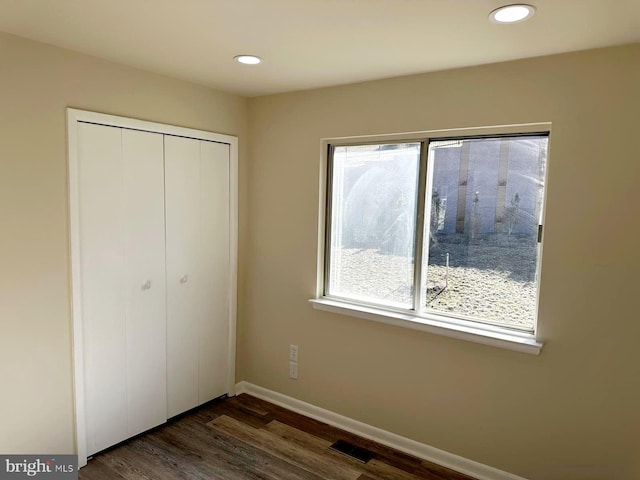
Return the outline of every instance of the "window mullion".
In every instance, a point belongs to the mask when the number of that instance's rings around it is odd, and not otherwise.
[[[433,194],[434,170],[434,157],[429,155],[429,142],[426,142],[425,149],[426,164],[425,169],[424,209],[423,240],[423,255],[429,255],[431,243],[431,225]],[[426,290],[428,283],[428,277],[429,263],[427,258],[426,262],[423,261],[420,268],[421,274],[420,282],[421,288],[421,294],[420,301],[427,298],[427,294]],[[426,311],[426,303],[420,306],[419,311]],[[426,240],[426,249],[424,246]],[[437,234],[437,225],[436,232]]]
[[[425,221],[425,204],[426,198],[428,141],[422,141],[420,145],[420,162],[419,169],[416,216],[415,248],[414,249],[414,268],[413,291],[413,308],[416,312],[421,310],[420,305],[423,294],[422,270],[424,245]]]

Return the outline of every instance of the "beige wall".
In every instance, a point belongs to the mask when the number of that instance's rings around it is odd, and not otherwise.
[[[0,220],[0,416],[0,453],[64,453],[74,450],[72,390],[66,146],[66,106],[240,136],[240,180],[241,238],[246,228],[246,166],[247,100],[197,86],[0,33]],[[240,282],[245,265],[241,255]]]
[[[249,109],[251,137],[249,270],[244,294],[246,336],[240,346],[243,359],[241,378],[396,433],[534,480],[621,479],[640,478],[640,318],[638,300],[640,289],[640,169],[637,120],[640,110],[640,44],[630,46],[585,52],[251,99]],[[316,288],[317,220],[320,138],[327,137],[536,122],[553,121],[541,293],[539,331],[546,345],[538,357],[314,310],[307,302]],[[299,380],[288,380],[287,359],[289,343],[300,345]]]

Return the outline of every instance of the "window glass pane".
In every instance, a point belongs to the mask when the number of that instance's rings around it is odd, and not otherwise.
[[[328,283],[324,294],[385,305],[413,308],[414,253],[418,174],[420,161],[420,143],[335,147],[332,161],[330,237]]]
[[[517,138],[513,137],[436,141],[429,142],[428,167],[429,171],[425,205],[426,213],[423,264],[421,309],[427,310],[530,330],[534,329],[537,306],[537,285],[539,246],[537,239],[541,219],[548,140],[546,136],[525,136]]]

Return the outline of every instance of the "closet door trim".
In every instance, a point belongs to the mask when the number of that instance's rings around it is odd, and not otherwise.
[[[82,288],[80,246],[80,209],[78,127],[80,123],[87,123],[196,139],[228,144],[230,153],[229,162],[229,243],[230,247],[229,274],[230,281],[229,298],[229,347],[227,381],[227,389],[230,396],[235,395],[235,363],[236,341],[238,209],[238,137],[205,131],[82,110],[67,108],[68,192],[69,203],[71,296],[74,410],[76,446],[78,456],[79,468],[87,464],[85,405],[85,399],[82,309]]]

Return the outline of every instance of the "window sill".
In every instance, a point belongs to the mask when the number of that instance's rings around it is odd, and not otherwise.
[[[534,335],[490,326],[470,326],[451,323],[444,317],[433,315],[426,317],[419,317],[397,312],[343,302],[326,298],[309,300],[315,309],[371,320],[378,322],[426,332],[472,342],[535,355],[539,355],[544,344],[537,342]]]

